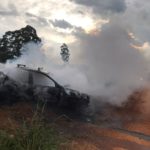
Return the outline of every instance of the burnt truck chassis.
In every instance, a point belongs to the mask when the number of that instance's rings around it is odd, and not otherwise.
[[[34,102],[40,101],[56,107],[62,108],[66,108],[71,110],[75,110],[84,107],[82,108],[88,107],[90,101],[90,97],[86,94],[83,94],[77,91],[70,89],[68,89],[64,87],[59,84],[52,78],[46,73],[41,71],[40,67],[36,70],[28,68],[24,65],[19,65],[18,64],[17,69],[22,70],[29,72],[29,75],[27,83],[22,83],[18,82],[2,72],[0,72],[0,104],[14,104],[15,102],[22,101],[36,101]],[[55,87],[39,85],[34,85],[34,83],[32,73],[34,73],[39,74],[44,76],[50,80],[55,84]]]

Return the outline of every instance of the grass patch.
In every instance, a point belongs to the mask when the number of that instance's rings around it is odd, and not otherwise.
[[[13,134],[11,134],[7,131],[0,131],[0,150],[56,150],[58,149],[61,142],[61,139],[59,135],[50,124],[46,124],[43,120],[41,116],[42,115],[39,115],[38,111],[36,111],[34,117],[33,115],[32,121],[27,123],[27,122],[22,123],[19,128],[15,130]]]

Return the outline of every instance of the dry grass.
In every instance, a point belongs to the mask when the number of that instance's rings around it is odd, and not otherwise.
[[[33,110],[30,105],[24,104],[23,106],[22,103],[11,107],[2,107],[0,110],[0,121],[4,122],[0,125],[0,150],[56,150],[58,149],[61,142],[61,139],[59,135],[56,131],[51,124],[47,124],[43,119],[43,115],[42,115],[44,108],[42,106],[40,109],[39,105],[34,113]]]

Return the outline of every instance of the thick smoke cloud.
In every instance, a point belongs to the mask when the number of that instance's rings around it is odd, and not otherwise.
[[[7,4],[5,9],[1,9],[0,16],[2,23],[0,27],[0,34],[4,33],[4,31],[16,29],[26,25],[26,23],[31,23],[31,25],[35,26],[40,36],[45,39],[55,48],[55,56],[52,54],[52,50],[46,50],[54,58],[58,54],[59,45],[64,39],[65,33],[61,33],[62,40],[59,39],[60,36],[54,28],[51,28],[50,24],[52,24],[56,27],[67,29],[72,27],[74,21],[69,15],[75,13],[79,10],[83,16],[91,18],[94,16],[95,20],[94,24],[97,31],[90,34],[84,33],[84,29],[76,28],[76,33],[71,35],[75,37],[74,43],[69,45],[71,52],[71,58],[75,57],[73,66],[71,61],[70,65],[66,66],[53,63],[52,58],[47,58],[43,53],[43,48],[39,48],[33,45],[27,46],[28,52],[23,55],[20,59],[12,63],[8,63],[8,66],[14,64],[21,63],[29,65],[31,64],[35,67],[43,67],[47,70],[62,84],[70,84],[72,88],[89,93],[92,95],[100,96],[104,95],[110,98],[112,102],[120,103],[133,91],[147,83],[147,76],[149,71],[148,64],[142,53],[130,45],[134,41],[128,36],[128,32],[132,32],[135,36],[142,44],[145,42],[149,42],[150,36],[150,32],[149,27],[150,21],[150,2],[146,0],[141,1],[137,0],[114,0],[72,0],[72,4],[68,0],[56,2],[57,1],[51,1],[34,0],[26,2],[20,0],[16,0],[13,7],[9,5],[12,0],[6,0]],[[105,17],[111,21],[108,24],[103,26],[99,34],[99,26],[96,19],[101,19],[101,17]],[[69,23],[64,14],[66,14],[71,18]],[[57,14],[58,10],[60,10],[61,14]],[[91,9],[93,10],[91,15]],[[12,16],[16,14],[16,17]],[[52,22],[49,20],[55,20]],[[78,45],[79,41],[81,45]],[[79,26],[80,28],[80,21]]]
[[[0,64],[1,69],[3,69],[5,73],[10,75],[11,77],[12,73],[12,72],[14,72],[13,74],[17,74],[13,71],[14,69],[17,65],[18,64],[24,64],[28,67],[35,69],[39,68],[37,67],[43,68],[43,71],[49,73],[49,75],[55,79],[59,84],[64,86],[65,85],[74,89],[77,89],[82,92],[87,92],[88,82],[85,74],[82,69],[76,65],[68,64],[69,65],[63,64],[59,64],[55,62],[52,56],[51,57],[47,57],[44,52],[45,48],[44,46],[32,43],[28,43],[30,44],[25,45],[23,49],[26,50],[22,53],[24,54],[19,58],[13,61],[12,60],[7,62],[4,66]]]
[[[126,5],[125,0],[70,0],[73,1],[79,4],[87,6],[90,8],[92,8],[94,12],[99,14],[103,13],[101,14],[113,13],[117,13],[124,12],[126,9]]]
[[[148,64],[142,53],[135,49],[131,45],[132,40],[129,36],[124,26],[117,23],[111,22],[103,28],[101,32],[95,35],[91,34],[87,34],[81,33],[77,35],[80,40],[80,46],[82,50],[82,62],[89,68],[84,72],[87,76],[89,82],[89,86],[91,94],[99,96],[103,95],[110,98],[110,102],[111,101],[118,104],[124,101],[127,97],[130,94],[137,89],[143,87],[141,86],[146,85],[148,72]]]
[[[115,104],[121,104],[131,93],[137,89],[147,85],[147,79],[149,72],[148,63],[142,53],[133,47],[131,46],[133,39],[129,36],[125,25],[121,24],[114,20],[103,27],[101,32],[97,31],[97,34],[88,34],[81,30],[80,32],[74,33],[78,40],[77,43],[80,42],[78,46],[80,49],[79,57],[74,62],[74,66],[71,61],[68,65],[54,63],[53,58],[49,58],[44,54],[45,48],[38,45],[30,44],[24,47],[26,50],[21,58],[13,62],[8,62],[7,65],[9,67],[15,66],[18,64],[25,64],[28,66],[35,68],[40,67],[44,67],[56,81],[63,85],[70,85],[71,88],[76,89],[82,92],[85,92],[97,97],[107,97],[107,100]],[[75,64],[78,62],[78,65]]]
[[[131,42],[133,41],[128,34],[124,26],[120,25],[115,22],[111,22],[103,28],[101,32],[97,32],[97,34],[88,34],[81,32],[76,35],[80,41],[80,47],[82,50],[78,59],[79,64],[77,66],[74,62],[74,65],[71,63],[67,65],[61,64],[56,64],[52,59],[45,56],[44,51],[44,47],[39,47],[38,45],[30,44],[25,46],[26,51],[22,57],[17,60],[13,62],[8,62],[7,65],[9,67],[15,66],[19,63],[35,68],[40,67],[44,67],[56,81],[63,85],[70,85],[71,88],[76,89],[82,92],[86,92],[95,97],[105,97],[107,101],[108,101],[114,104],[120,104],[125,101],[130,94],[134,91],[147,85],[147,79],[149,72],[148,67],[148,63],[141,52],[131,46]],[[80,62],[79,58],[81,58]],[[100,100],[104,98],[98,99]]]

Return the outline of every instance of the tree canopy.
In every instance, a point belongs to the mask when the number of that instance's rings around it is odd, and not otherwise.
[[[27,42],[41,43],[41,40],[37,35],[36,31],[32,26],[28,25],[26,27],[22,28],[19,30],[14,31],[10,31],[6,32],[0,40],[0,61],[1,63],[5,63],[8,59],[13,59],[19,57],[21,54],[21,47],[22,49],[23,45],[29,43]]]
[[[65,62],[69,62],[69,57],[70,55],[68,47],[64,42],[63,45],[59,48],[61,48],[61,53],[60,53],[63,61]]]

